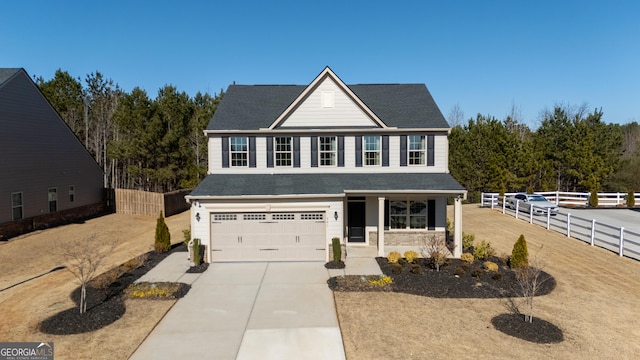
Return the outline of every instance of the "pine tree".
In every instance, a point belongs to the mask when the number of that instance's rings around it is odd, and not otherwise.
[[[522,233],[514,245],[510,262],[510,266],[514,269],[519,268],[524,266],[528,266],[528,253],[527,244],[525,238]]]
[[[164,220],[162,210],[157,220],[155,236],[155,242],[154,247],[157,252],[166,252],[170,249],[171,245],[170,240],[170,233],[168,228]]]

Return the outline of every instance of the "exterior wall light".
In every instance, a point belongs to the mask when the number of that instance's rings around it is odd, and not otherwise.
[[[334,214],[334,218],[337,222],[339,216],[337,211],[335,211]]]
[[[198,222],[199,222],[201,218],[199,213],[196,213],[195,217]]]

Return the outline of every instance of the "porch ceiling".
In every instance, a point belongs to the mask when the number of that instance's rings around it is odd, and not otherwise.
[[[384,173],[375,174],[369,173],[349,174],[345,173],[333,174],[316,173],[309,174],[209,174],[191,193],[188,198],[217,197],[260,196],[309,195],[335,195],[342,196],[346,193],[353,194],[363,194],[422,193],[454,195],[465,194],[466,190],[449,174],[439,173],[404,173],[400,174]]]

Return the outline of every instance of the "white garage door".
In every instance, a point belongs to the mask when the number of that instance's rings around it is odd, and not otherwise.
[[[223,261],[278,261],[305,260],[324,261],[326,245],[326,225],[324,212],[285,212],[281,213],[211,213],[211,259],[216,262]]]

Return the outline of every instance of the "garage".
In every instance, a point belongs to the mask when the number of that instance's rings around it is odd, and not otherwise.
[[[211,213],[211,261],[215,262],[234,261],[325,261],[326,251],[326,219],[324,212],[247,212],[243,213]]]

